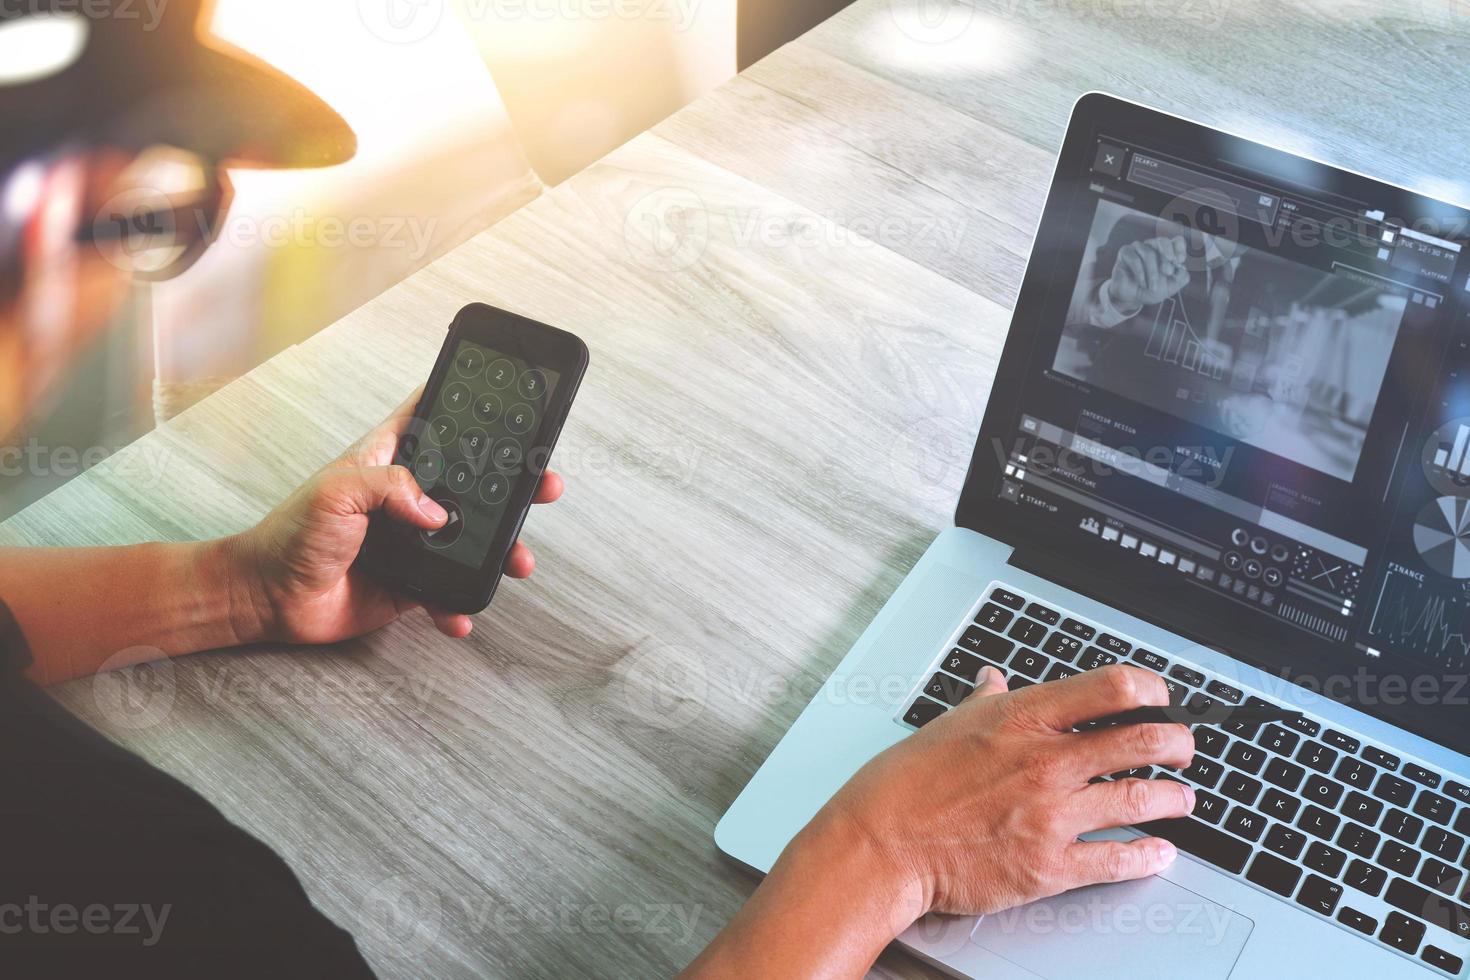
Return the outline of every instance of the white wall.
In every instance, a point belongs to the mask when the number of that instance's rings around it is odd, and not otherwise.
[[[460,17],[485,58],[533,166],[547,183],[559,182],[735,74],[737,0],[452,0]],[[440,0],[370,0],[374,2],[420,3],[427,12]]]

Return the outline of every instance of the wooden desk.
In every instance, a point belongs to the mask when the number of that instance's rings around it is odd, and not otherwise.
[[[532,583],[507,584],[469,642],[449,642],[417,618],[337,649],[225,652],[67,686],[57,694],[74,711],[199,789],[286,855],[323,909],[351,930],[384,976],[646,977],[671,974],[693,957],[753,889],[752,879],[722,862],[710,841],[715,821],[952,510],[1064,123],[1077,95],[1100,87],[1462,200],[1466,29],[1456,3],[1176,0],[1118,4],[864,0],[307,343],[293,349],[1,527],[4,543],[63,545],[206,537],[245,528],[424,379],[453,312],[472,299],[510,307],[578,332],[593,348],[593,366],[558,454],[570,492],[526,528],[541,565]],[[920,976],[926,968],[890,953],[879,973]]]

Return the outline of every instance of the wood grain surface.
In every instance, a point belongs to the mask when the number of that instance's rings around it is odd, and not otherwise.
[[[755,886],[711,844],[713,824],[936,532],[950,519],[1066,118],[1081,93],[1101,88],[1460,201],[1470,9],[1455,0],[1408,2],[1164,0],[863,0],[313,339],[295,347],[1,526],[4,544],[69,545],[202,538],[244,529],[391,409],[426,377],[454,311],[473,300],[511,308],[581,334],[594,360],[554,461],[569,481],[565,501],[535,513],[524,534],[540,561],[533,581],[506,584],[467,642],[447,641],[419,617],[334,649],[265,648],[208,654],[70,684],[55,693],[74,712],[195,787],[283,853],[325,911],[352,931],[384,977],[651,977],[673,974],[713,936]],[[890,952],[876,976],[929,976],[930,969]]]

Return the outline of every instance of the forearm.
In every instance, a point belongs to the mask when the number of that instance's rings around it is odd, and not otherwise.
[[[925,900],[918,882],[909,883],[886,868],[886,861],[874,854],[861,835],[846,832],[837,822],[821,815],[790,844],[749,902],[683,975],[687,978],[806,977],[860,977],[866,973],[883,949],[923,912]]]
[[[37,683],[52,684],[96,673],[99,669],[239,644],[249,639],[232,616],[240,606],[231,600],[230,540],[204,543],[156,544],[94,549],[0,549],[0,598],[9,606],[30,647],[33,663],[28,673]]]

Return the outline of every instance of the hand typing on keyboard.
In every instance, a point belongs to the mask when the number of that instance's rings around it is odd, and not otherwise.
[[[975,688],[958,706],[868,763],[819,813],[786,850],[750,903],[690,969],[690,976],[861,974],[886,944],[922,915],[933,912],[973,915],[995,912],[1086,885],[1145,877],[1166,868],[1176,857],[1175,845],[1153,836],[1124,842],[1078,842],[1078,835],[1095,830],[1188,816],[1195,805],[1195,790],[1173,779],[1090,782],[1098,776],[1151,766],[1189,767],[1194,756],[1194,739],[1184,725],[1131,725],[1081,732],[1071,730],[1081,722],[1140,707],[1168,705],[1170,696],[1161,676],[1121,664],[1009,693],[1001,672],[986,666]]]

